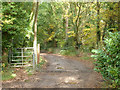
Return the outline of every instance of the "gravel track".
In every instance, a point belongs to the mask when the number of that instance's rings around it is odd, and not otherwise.
[[[100,88],[101,86],[101,82],[102,80],[98,73],[97,73],[93,70],[90,68],[86,66],[81,62],[77,60],[71,59],[69,57],[69,59],[63,56],[55,55],[51,54],[47,54],[43,53],[45,54],[41,54],[47,61],[48,62],[46,68],[41,70],[36,74],[32,76],[27,79],[21,80],[23,79],[15,80],[17,81],[8,82],[4,82],[3,84],[3,88]]]

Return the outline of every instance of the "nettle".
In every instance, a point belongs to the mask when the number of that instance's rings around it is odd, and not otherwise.
[[[92,50],[92,52],[96,53],[96,55],[92,55],[92,58],[93,56],[96,60],[97,59],[95,63],[95,70],[101,73],[106,81],[108,81],[110,85],[111,86],[115,88],[119,87],[120,85],[120,32],[116,32],[114,33],[109,33],[109,36],[105,39],[104,44],[105,42],[105,46],[101,49],[96,50]]]

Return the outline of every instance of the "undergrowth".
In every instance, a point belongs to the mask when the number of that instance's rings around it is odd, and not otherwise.
[[[96,67],[95,68],[96,71],[101,73],[103,77],[109,85],[109,87],[118,88],[120,85],[120,32],[116,33],[118,32],[114,33],[109,33],[109,37],[105,39],[104,44],[105,42],[105,46],[101,49],[95,50],[92,51],[98,55],[92,55],[92,57],[94,57],[97,61],[95,63]]]
[[[4,67],[5,68],[1,71],[2,75],[2,80],[5,81],[3,80],[8,80],[12,79],[16,77],[16,74],[14,73],[14,69],[8,66],[9,67]],[[4,66],[3,64],[2,68],[3,66]]]
[[[36,66],[35,70],[40,70],[45,63],[46,62],[41,56],[40,58],[39,62],[40,61]],[[34,72],[33,67],[26,67],[25,69],[28,75],[33,75],[35,71]]]

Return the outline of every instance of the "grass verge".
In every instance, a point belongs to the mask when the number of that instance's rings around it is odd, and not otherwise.
[[[36,68],[37,72],[39,70],[41,70],[41,69],[46,62],[46,60],[42,57],[41,56],[39,61],[41,61],[37,64]],[[34,70],[33,72],[33,67],[26,67],[25,70],[27,73],[27,74],[31,76],[32,75],[36,72]]]
[[[5,67],[4,70],[0,71],[2,72],[2,79],[3,81],[12,79],[16,77],[16,74],[14,73],[14,69],[9,67]]]

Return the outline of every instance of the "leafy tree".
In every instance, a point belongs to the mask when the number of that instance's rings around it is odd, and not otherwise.
[[[2,35],[3,33],[2,37],[3,41],[2,39],[3,43],[2,41],[3,47],[3,53],[6,47],[7,50],[7,48],[14,47],[22,47],[26,46],[27,42],[30,39],[29,34],[32,32],[29,29],[29,19],[30,15],[29,17],[30,12],[27,7],[27,10],[26,7],[23,5],[32,5],[29,3],[25,3],[11,2],[7,3],[9,2],[3,2],[2,5],[3,6],[2,11],[3,15],[2,20],[3,25],[2,28]]]

